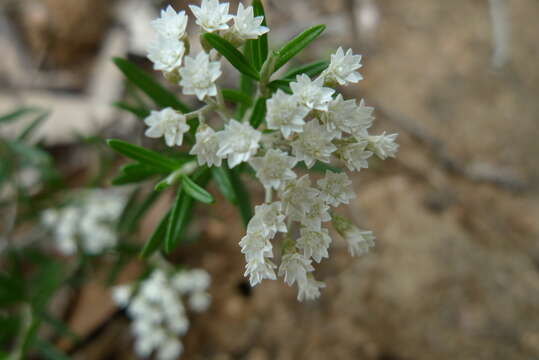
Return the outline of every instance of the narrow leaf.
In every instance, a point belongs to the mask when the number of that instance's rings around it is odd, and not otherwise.
[[[253,65],[249,62],[245,56],[234,47],[231,43],[217,35],[212,33],[207,33],[202,36],[207,42],[221,54],[237,69],[242,73],[256,80],[259,80],[259,76],[258,72]]]
[[[246,227],[252,216],[252,210],[251,208],[249,194],[247,190],[240,177],[240,169],[236,168],[230,171],[232,185],[236,194],[238,201],[237,205],[244,224]]]
[[[252,105],[252,100],[250,96],[241,91],[236,90],[232,89],[222,89],[221,91],[225,100],[233,102],[242,104],[248,107]]]
[[[238,202],[236,194],[230,178],[229,170],[226,167],[223,166],[219,167],[213,167],[211,168],[213,180],[216,182],[217,187],[224,197],[232,203],[237,205]]]
[[[291,81],[278,79],[279,80],[275,80],[271,81],[268,85],[268,87],[272,92],[276,92],[279,88],[280,89],[288,94],[292,94],[292,91],[290,87],[290,82]]]
[[[169,171],[163,171],[163,169],[158,168],[139,163],[133,163],[123,166],[120,170],[120,174],[111,181],[112,185],[116,186],[130,184],[139,182],[147,179],[157,174],[165,174]]]
[[[28,113],[39,111],[41,109],[34,107],[21,107],[11,112],[4,115],[0,116],[0,123],[5,123],[13,121]]]
[[[149,239],[145,244],[139,256],[144,259],[148,258],[151,255],[159,248],[165,239],[168,224],[169,224],[170,215],[171,211],[168,211],[165,215],[161,220]]]
[[[17,140],[22,141],[26,140],[40,125],[49,115],[51,113],[48,111],[46,111],[42,113],[37,117],[17,136]]]
[[[310,28],[304,31],[295,37],[280,48],[276,53],[278,57],[275,66],[274,71],[276,71],[285,64],[318,37],[325,29],[325,25],[318,25]]]
[[[191,180],[188,176],[184,175],[182,178],[182,187],[186,194],[199,201],[208,204],[213,203],[214,199],[212,195],[204,189]]]
[[[253,40],[249,40],[245,43],[249,50],[249,58],[257,70],[261,69],[263,64],[266,60],[268,55],[268,37],[266,33]],[[262,2],[259,0],[252,1],[253,11],[255,17],[262,16],[264,17],[263,21],[260,25],[267,26],[265,14]]]
[[[138,161],[144,164],[152,166],[164,171],[172,171],[177,169],[182,164],[174,160],[164,156],[156,152],[116,139],[110,139],[106,142],[111,148],[127,157]]]
[[[172,208],[166,230],[165,241],[165,251],[170,252],[174,249],[185,227],[184,226],[193,205],[193,199],[189,196],[186,195],[182,188],[178,188],[176,199]]]
[[[145,93],[160,107],[171,107],[185,113],[191,111],[187,106],[177,99],[175,95],[153,79],[136,65],[125,59],[119,58],[114,58],[113,60],[116,65],[132,83]]]
[[[250,122],[251,126],[255,129],[259,127],[260,123],[261,124],[265,117],[266,111],[266,98],[262,97],[258,98],[253,109],[253,111],[251,115]]]
[[[284,74],[281,80],[287,80],[294,81],[297,75],[304,74],[308,75],[309,77],[313,77],[318,75],[324,71],[329,65],[329,61],[323,60],[321,61],[317,61],[307,64],[291,69]]]

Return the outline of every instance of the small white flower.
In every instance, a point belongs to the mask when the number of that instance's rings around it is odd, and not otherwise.
[[[322,258],[326,258],[329,256],[328,251],[331,242],[331,238],[327,229],[323,228],[317,230],[310,228],[304,227],[300,229],[300,237],[296,241],[296,247],[303,251],[303,255],[307,258],[313,258],[316,262],[321,263]]]
[[[170,147],[175,146],[181,146],[183,142],[183,135],[191,128],[187,124],[185,116],[171,108],[168,107],[160,111],[151,111],[150,115],[144,119],[145,124],[150,127],[146,130],[145,135],[152,138],[158,138],[164,136],[166,145]]]
[[[307,273],[314,271],[314,269],[311,264],[311,260],[307,258],[303,255],[298,253],[288,253],[283,256],[279,268],[279,276],[284,276],[284,282],[291,286],[295,282],[301,283],[307,280]]]
[[[133,291],[133,287],[130,285],[120,285],[112,288],[112,297],[114,301],[118,306],[123,307],[127,306],[132,295]]]
[[[273,257],[272,245],[268,237],[264,228],[260,227],[254,228],[254,226],[249,226],[247,234],[240,240],[239,244],[241,248],[241,252],[245,255],[246,261],[247,263],[251,263],[255,262],[262,263],[266,260],[264,259]]]
[[[279,130],[281,131],[284,137],[288,137],[292,132],[303,132],[304,119],[310,111],[306,106],[299,104],[297,97],[292,95],[288,95],[279,89],[267,102],[267,107],[266,120],[268,129]]]
[[[325,177],[317,181],[317,183],[321,192],[320,195],[327,203],[335,207],[339,206],[341,204],[348,204],[350,200],[355,197],[354,191],[352,189],[352,182],[345,173],[335,173],[330,171],[326,171]]]
[[[185,52],[185,46],[183,42],[175,38],[173,38],[158,36],[150,45],[148,49],[148,58],[152,61],[154,70],[170,73],[179,69],[182,64],[183,57]]]
[[[329,103],[335,90],[323,86],[324,80],[322,76],[313,81],[305,74],[301,74],[296,77],[296,81],[289,84],[295,96],[297,96],[299,103],[304,105],[310,109],[315,109],[323,111],[327,111]]]
[[[261,25],[264,19],[263,16],[254,17],[254,12],[252,6],[245,8],[241,2],[238,6],[237,14],[234,18],[234,24],[232,30],[235,36],[242,40],[255,39],[269,31],[269,28]]]
[[[372,152],[367,150],[367,142],[363,141],[358,141],[360,142],[355,142],[344,145],[339,148],[339,152],[343,161],[349,170],[354,171],[359,171],[363,168],[368,168],[368,160],[373,154]]]
[[[243,276],[249,276],[250,285],[253,287],[260,283],[264,279],[272,280],[276,280],[276,276],[275,271],[276,265],[267,259],[262,262],[253,262],[247,263],[245,272]]]
[[[395,157],[397,150],[398,152],[399,145],[395,141],[398,135],[397,133],[387,135],[384,131],[381,135],[375,136],[369,136],[368,139],[369,144],[368,146],[369,150],[373,151],[376,156],[383,160],[387,159],[389,157]]]
[[[329,213],[329,207],[324,200],[320,197],[315,197],[310,203],[308,207],[304,213],[299,217],[295,214],[293,216],[294,219],[301,222],[305,226],[317,230],[321,228],[322,221],[323,222],[331,221],[331,217]]]
[[[348,48],[346,55],[341,47],[339,47],[335,54],[332,54],[330,64],[324,73],[326,80],[331,82],[335,81],[341,85],[345,85],[348,83],[356,83],[364,78],[356,70],[362,67],[361,60],[361,55],[353,55],[352,50]]]
[[[207,32],[213,32],[221,30],[227,30],[230,26],[226,24],[234,17],[228,14],[229,7],[229,3],[220,4],[218,0],[202,0],[202,1],[200,6],[190,5],[189,6],[196,18],[196,24],[202,27]]]
[[[231,119],[225,126],[224,130],[217,133],[219,137],[219,149],[217,152],[217,156],[222,157],[227,157],[229,166],[232,168],[242,162],[248,161],[257,151],[259,147],[259,142],[261,137],[261,133],[253,128],[247,123],[241,123],[233,119]]]
[[[201,124],[198,128],[196,134],[196,143],[192,148],[189,153],[192,155],[196,155],[198,164],[201,165],[207,164],[209,166],[221,166],[222,162],[222,157],[216,155],[219,148],[219,139],[216,132],[212,128],[205,124]]]
[[[179,83],[183,88],[183,93],[186,95],[196,95],[198,99],[202,101],[207,96],[217,96],[217,88],[214,82],[221,76],[221,65],[219,61],[210,61],[210,58],[208,54],[202,51],[196,57],[186,56],[184,66],[179,71],[181,78]]]
[[[188,21],[188,18],[184,11],[176,12],[173,7],[169,5],[166,9],[161,9],[160,17],[152,21],[151,25],[158,34],[164,37],[169,38],[180,39],[184,37]]]
[[[278,189],[284,181],[295,179],[297,176],[292,169],[297,164],[297,159],[287,155],[287,153],[277,149],[269,149],[263,157],[258,157],[252,158],[249,162],[256,172],[257,177],[266,188],[271,188]]]
[[[207,310],[211,302],[211,297],[208,293],[201,291],[192,294],[189,298],[189,305],[191,309],[197,312],[202,312]]]
[[[285,216],[282,211],[282,202],[274,202],[269,204],[262,204],[255,207],[255,214],[249,223],[249,227],[257,227],[262,230],[265,235],[271,238],[278,232],[287,232],[287,228],[285,222]]]
[[[283,208],[286,214],[290,216],[301,217],[308,209],[311,205],[315,197],[319,196],[319,191],[316,189],[310,186],[310,180],[308,174],[296,180],[293,180],[282,187],[280,195],[283,204]]]
[[[366,106],[362,99],[358,107],[354,99],[344,100],[340,93],[335,99],[331,101],[328,107],[328,112],[324,114],[323,118],[326,122],[327,130],[339,130],[353,135],[357,137],[362,137],[367,136],[367,129],[372,126],[373,119],[375,118],[371,115],[375,108]]]
[[[168,337],[166,341],[159,346],[157,352],[157,360],[175,360],[180,356],[183,351],[183,345],[179,340],[174,337]]]
[[[298,283],[298,295],[297,299],[301,302],[305,300],[314,300],[320,297],[320,289],[325,287],[325,283],[318,281],[311,276],[308,276],[306,280]]]
[[[348,244],[348,249],[351,256],[357,256],[365,254],[369,251],[370,248],[375,246],[375,237],[371,231],[362,230],[354,226],[352,226],[343,233],[343,235]]]
[[[299,134],[296,140],[292,142],[293,153],[299,161],[303,160],[308,168],[312,167],[316,160],[328,163],[330,160],[331,155],[337,148],[332,142],[332,141],[336,134],[328,131],[320,124],[318,120],[314,119],[306,124],[303,129],[303,132]]]

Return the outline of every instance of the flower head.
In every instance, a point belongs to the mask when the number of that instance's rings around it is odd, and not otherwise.
[[[148,49],[148,58],[152,61],[154,70],[162,71],[168,73],[178,70],[182,64],[183,57],[185,52],[185,46],[183,42],[175,38],[165,37],[160,35],[151,43]]]
[[[395,141],[398,135],[397,133],[387,135],[384,131],[381,135],[375,136],[369,136],[368,139],[369,144],[368,146],[369,150],[373,151],[380,159],[384,160],[390,157],[394,157],[399,147],[399,146]]]
[[[301,161],[302,159],[309,168],[313,166],[316,160],[329,163],[331,155],[337,148],[332,142],[332,141],[336,134],[334,132],[330,132],[320,124],[318,120],[315,119],[308,122],[303,128],[303,132],[298,135],[297,139],[292,142],[293,154]]]
[[[349,170],[354,171],[359,171],[363,168],[368,168],[368,160],[373,154],[372,152],[367,150],[367,141],[354,141],[354,142],[345,144],[345,145],[339,147],[339,152],[342,159]]]
[[[356,83],[364,78],[356,70],[362,67],[360,55],[353,55],[352,50],[348,48],[346,55],[341,47],[339,47],[335,54],[332,54],[330,64],[324,73],[326,80],[331,82],[335,81],[340,85],[345,85],[348,83]]]
[[[253,7],[251,6],[245,8],[241,2],[238,6],[237,14],[234,18],[234,24],[232,30],[237,37],[242,40],[255,39],[269,31],[269,28],[261,25],[264,19],[263,15],[255,17],[254,14]]]
[[[179,71],[181,78],[179,83],[183,88],[183,93],[187,95],[196,95],[198,99],[202,101],[207,96],[217,96],[217,89],[215,82],[221,75],[221,65],[219,61],[210,61],[210,58],[208,54],[202,51],[196,57],[186,56],[185,59],[185,64]]]
[[[303,132],[304,119],[311,110],[305,106],[300,104],[297,97],[292,95],[288,95],[279,89],[267,102],[266,122],[269,129],[278,130],[282,132],[283,136],[288,137],[293,132]]]
[[[325,177],[317,181],[320,191],[320,196],[329,204],[336,207],[342,204],[348,204],[350,200],[356,197],[352,189],[352,182],[345,173],[335,173],[330,171],[326,171]]]
[[[256,172],[257,177],[265,187],[270,188],[278,189],[284,181],[295,179],[298,176],[291,170],[297,164],[297,159],[278,149],[269,149],[263,157],[256,157],[251,159],[250,163]]]
[[[313,199],[319,195],[319,191],[311,186],[309,175],[305,175],[298,179],[290,181],[281,188],[280,195],[283,205],[284,212],[288,216],[293,216],[297,218],[301,218],[305,212],[309,209],[313,201]]]
[[[274,202],[269,204],[262,204],[255,207],[255,214],[249,222],[249,227],[255,227],[260,230],[269,238],[272,238],[278,232],[287,232],[287,228],[284,221],[285,220],[285,216],[282,210],[282,202]]]
[[[326,122],[326,125],[329,130],[339,130],[358,137],[363,137],[367,135],[367,129],[372,126],[374,118],[372,115],[374,108],[366,106],[365,105],[362,99],[358,107],[354,99],[348,100],[344,100],[340,93],[336,98],[329,103],[328,112],[324,114],[323,118]]]
[[[163,37],[168,38],[180,39],[184,37],[188,21],[188,18],[184,11],[176,12],[173,7],[169,5],[166,9],[161,10],[160,17],[152,21],[151,24],[154,29],[159,35]]]
[[[307,280],[307,273],[315,270],[311,264],[311,260],[307,258],[303,255],[298,253],[288,253],[283,256],[281,262],[279,269],[279,276],[284,276],[284,280],[288,285],[292,285],[296,282],[300,283]]]
[[[331,242],[331,238],[327,229],[323,228],[318,230],[304,227],[300,229],[300,237],[296,241],[296,246],[298,249],[303,251],[303,255],[307,258],[311,258],[320,263],[323,258],[328,258],[328,249]]]
[[[189,125],[187,125],[185,116],[171,108],[168,107],[160,111],[151,111],[151,114],[143,120],[149,128],[146,130],[145,135],[152,138],[158,138],[164,136],[166,144],[170,147],[175,146],[181,146],[183,141],[183,135],[190,129]]]
[[[219,140],[219,149],[217,152],[217,156],[228,158],[229,167],[234,167],[240,163],[249,160],[257,151],[259,147],[259,142],[261,137],[261,133],[253,128],[247,123],[241,123],[233,119],[231,119],[225,126],[224,130],[218,132]]]
[[[218,0],[202,0],[202,1],[200,6],[190,5],[189,6],[196,18],[196,24],[202,27],[207,32],[213,32],[221,30],[227,30],[230,26],[226,24],[234,17],[228,13],[229,9],[229,3],[220,4]]]
[[[325,283],[318,281],[309,275],[305,281],[298,282],[298,295],[297,299],[301,302],[305,300],[312,300],[317,299],[320,295],[320,289],[325,287]]]
[[[291,82],[290,85],[294,95],[297,96],[299,103],[304,105],[310,109],[314,109],[323,111],[327,111],[329,103],[335,90],[323,86],[324,82],[323,77],[320,77],[313,81],[306,74],[297,75],[295,82]]]
[[[192,148],[189,153],[192,155],[196,155],[198,164],[201,165],[205,164],[209,166],[221,166],[222,161],[222,157],[216,155],[219,148],[219,139],[216,132],[209,126],[202,123],[198,128],[195,136],[196,138],[196,143]]]

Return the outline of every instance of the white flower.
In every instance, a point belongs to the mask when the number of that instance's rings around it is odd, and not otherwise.
[[[217,156],[217,152],[219,149],[219,139],[216,132],[212,128],[205,124],[201,124],[198,128],[196,134],[196,143],[192,148],[189,153],[192,155],[196,155],[198,164],[201,165],[207,164],[209,166],[221,166],[222,160],[221,156]]]
[[[354,191],[352,189],[352,182],[345,173],[335,173],[330,171],[326,171],[325,177],[317,181],[319,188],[321,198],[325,200],[329,204],[335,207],[339,206],[341,204],[348,204],[350,200],[355,197]]]
[[[239,244],[241,248],[241,251],[245,256],[247,264],[255,262],[262,263],[266,260],[264,259],[273,257],[272,245],[268,236],[264,228],[262,227],[256,227],[250,226],[246,235],[240,240]]]
[[[288,285],[292,285],[295,282],[301,283],[307,280],[307,273],[315,270],[314,269],[311,264],[311,260],[307,258],[301,254],[297,253],[288,253],[283,256],[279,268],[279,276],[284,276],[284,280]]]
[[[201,4],[200,6],[190,5],[189,6],[196,18],[196,24],[202,27],[207,32],[212,32],[222,30],[227,30],[230,26],[226,24],[234,17],[228,14],[229,7],[229,3],[220,4],[218,0],[202,0]]]
[[[276,265],[267,259],[262,262],[251,262],[247,263],[245,272],[243,276],[249,276],[250,285],[253,287],[260,283],[264,279],[272,280],[276,280],[276,276],[275,271]]]
[[[397,151],[399,146],[395,141],[398,135],[397,133],[387,135],[384,131],[381,135],[377,136],[369,136],[368,139],[369,144],[368,146],[369,150],[373,151],[380,159],[384,160],[390,157],[395,157]]]
[[[219,149],[217,152],[217,156],[222,157],[227,157],[229,166],[232,168],[242,162],[248,161],[257,151],[259,147],[259,142],[261,137],[261,133],[253,128],[247,123],[241,123],[233,119],[231,119],[225,126],[224,130],[217,133],[219,137]]]
[[[304,119],[310,111],[306,106],[299,104],[297,96],[289,95],[279,89],[267,102],[266,122],[267,122],[268,129],[279,130],[281,131],[284,137],[288,137],[292,132],[303,132]]]
[[[328,258],[328,249],[331,242],[331,238],[327,229],[323,228],[317,230],[310,228],[304,227],[300,229],[300,237],[296,241],[296,247],[303,251],[303,255],[307,258],[313,258],[316,262],[320,263],[322,258]]]
[[[338,148],[331,142],[335,136],[335,133],[328,132],[323,126],[321,126],[318,120],[314,119],[306,124],[303,129],[303,132],[299,134],[296,140],[292,142],[293,153],[299,161],[303,160],[308,168],[312,167],[316,160],[328,163],[330,160],[331,154]]]
[[[179,83],[183,88],[183,93],[187,95],[196,95],[198,99],[202,101],[207,96],[217,96],[217,88],[214,82],[221,76],[221,65],[219,61],[210,61],[210,58],[208,54],[202,51],[196,57],[186,56],[185,59],[185,64],[179,71],[181,78]]]
[[[151,25],[158,34],[164,37],[169,38],[180,39],[184,37],[188,21],[188,18],[184,11],[176,12],[173,7],[169,5],[166,9],[161,9],[160,17],[152,21]]]
[[[328,107],[328,112],[324,114],[323,118],[326,122],[327,130],[340,130],[358,137],[367,136],[367,129],[372,126],[373,119],[375,118],[371,115],[375,108],[366,106],[362,99],[358,107],[354,99],[344,100],[340,93],[335,99],[331,101]]]
[[[287,153],[277,149],[269,149],[263,157],[258,157],[252,158],[249,162],[256,172],[257,177],[266,188],[271,188],[278,189],[284,181],[295,179],[298,176],[291,170],[297,164],[297,159],[287,155]]]
[[[183,135],[191,128],[187,124],[185,116],[171,108],[168,107],[160,111],[151,111],[150,115],[144,119],[145,124],[150,127],[146,130],[145,135],[152,138],[158,138],[164,136],[166,144],[169,147],[182,145],[183,139]]]
[[[348,244],[348,249],[351,256],[357,256],[365,254],[369,251],[370,248],[375,246],[375,237],[371,231],[362,230],[354,226],[352,226],[343,233],[343,235]]]
[[[345,55],[342,47],[339,47],[335,54],[332,54],[330,64],[324,73],[326,80],[331,82],[335,81],[341,85],[345,85],[348,83],[356,83],[364,78],[356,70],[362,67],[361,60],[361,55],[353,55],[352,50],[348,49]]]
[[[181,67],[185,50],[185,46],[183,42],[175,38],[171,38],[160,36],[158,36],[150,45],[148,49],[148,57],[153,63],[154,70],[170,73],[175,71]]]
[[[194,269],[196,270],[185,271],[181,271],[172,276],[171,281],[172,286],[179,292],[182,294],[185,294],[193,292],[203,292],[209,287],[210,283],[210,277],[208,273],[204,270]]]
[[[278,232],[287,232],[287,228],[285,222],[285,216],[282,211],[282,202],[274,202],[269,204],[262,204],[255,207],[255,214],[249,222],[249,228],[254,227],[262,230],[265,235],[271,238]]]
[[[349,170],[354,171],[359,171],[363,168],[368,168],[368,159],[374,154],[370,151],[366,150],[367,142],[363,141],[358,141],[360,142],[355,142],[344,145],[339,148],[339,152],[343,161]]]
[[[293,216],[294,219],[301,222],[305,226],[314,229],[321,229],[321,222],[326,222],[331,220],[331,217],[329,213],[329,207],[323,199],[319,197],[317,197],[312,199],[312,200],[304,213],[299,217],[295,213]]]
[[[180,356],[183,351],[183,346],[180,341],[173,337],[168,337],[164,343],[159,346],[157,353],[157,360],[175,360]]]
[[[127,306],[132,295],[133,291],[133,287],[130,285],[120,285],[112,288],[112,297],[114,301],[118,306],[123,307]]]
[[[189,305],[191,309],[197,312],[202,312],[207,310],[211,302],[211,297],[208,293],[201,291],[192,294],[189,298]]]
[[[323,111],[327,111],[328,105],[332,98],[332,94],[335,92],[332,88],[323,87],[324,79],[320,77],[313,81],[305,74],[301,74],[296,77],[296,82],[291,82],[290,85],[294,95],[297,96],[299,103],[304,105],[311,109],[315,109]]]
[[[280,196],[283,203],[283,208],[286,214],[290,216],[301,217],[311,205],[315,197],[319,196],[319,191],[316,189],[310,186],[310,180],[308,175],[305,175],[297,180],[293,180],[286,184],[281,190]]]
[[[245,8],[241,2],[238,6],[237,14],[234,18],[234,24],[232,28],[233,33],[241,40],[256,39],[260,36],[268,32],[269,28],[261,25],[265,17],[261,16],[254,17],[253,7],[251,6]]]
[[[320,295],[320,289],[325,287],[325,283],[318,281],[311,276],[308,276],[306,280],[298,283],[298,295],[297,299],[301,302],[305,300],[312,300],[317,299]]]

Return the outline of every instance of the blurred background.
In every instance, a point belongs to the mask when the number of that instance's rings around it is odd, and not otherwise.
[[[340,44],[363,55],[362,82],[345,90],[346,97],[365,98],[367,104],[375,107],[376,129],[399,133],[400,150],[396,159],[373,164],[353,180],[359,198],[350,207],[350,214],[358,224],[374,231],[378,239],[376,250],[361,258],[349,258],[344,242],[334,241],[330,259],[320,265],[317,276],[328,284],[319,302],[298,304],[294,290],[279,282],[265,282],[252,290],[243,277],[244,260],[237,244],[244,230],[234,209],[222,201],[211,207],[199,207],[194,228],[201,240],[182,248],[173,256],[181,263],[206,269],[212,276],[212,306],[208,312],[191,318],[192,326],[185,338],[183,359],[367,359],[371,360],[453,359],[539,359],[539,70],[539,2],[535,0],[310,0],[268,0],[264,2],[273,47],[313,24],[327,23],[327,31],[296,60],[305,62],[328,57]],[[0,7],[0,115],[22,105],[49,109],[50,116],[34,134],[71,188],[100,172],[109,173],[100,166],[111,153],[89,145],[91,136],[141,139],[143,124],[132,115],[111,106],[129,93],[122,75],[111,62],[112,56],[126,57],[151,71],[145,50],[151,38],[149,23],[167,3],[185,11],[190,1],[108,0],[2,0]],[[127,319],[114,305],[96,267],[94,275],[67,300],[55,299],[52,305],[81,340],[75,345],[60,336],[53,341],[74,359],[135,359]],[[138,234],[143,242],[168,206],[166,196],[146,217]],[[140,270],[136,260],[124,266],[119,280],[134,279]],[[28,124],[23,121],[5,125],[0,130],[7,138]],[[226,72],[221,80],[232,87],[237,80]],[[254,182],[251,191],[255,200],[263,195]]]

